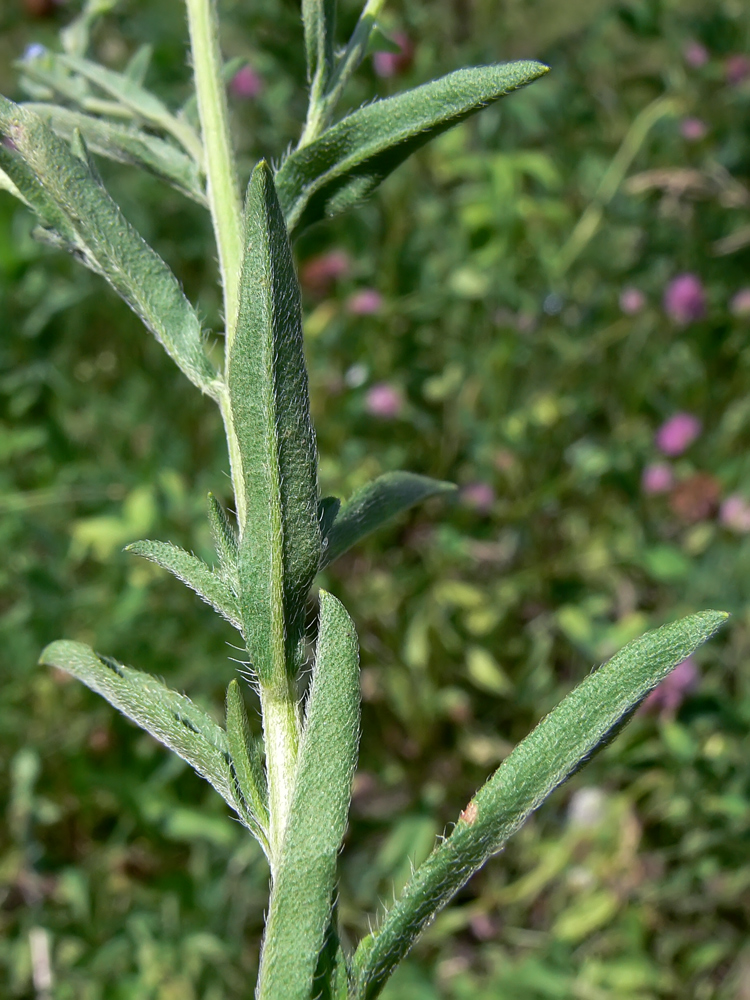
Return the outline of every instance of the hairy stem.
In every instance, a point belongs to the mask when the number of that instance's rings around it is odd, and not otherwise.
[[[273,873],[279,858],[284,831],[287,823],[293,793],[299,738],[299,714],[292,680],[287,678],[283,687],[260,685],[260,693],[269,793],[269,843],[271,864]]]
[[[222,77],[222,64],[218,35],[218,22],[214,0],[186,0],[195,84],[205,157],[209,202],[217,246],[224,296],[224,314],[228,349],[233,336],[237,317],[239,280],[242,255],[242,215],[236,171],[228,124],[226,93]]]

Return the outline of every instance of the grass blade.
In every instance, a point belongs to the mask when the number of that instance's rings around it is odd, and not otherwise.
[[[0,132],[13,141],[17,154],[5,156],[0,164],[30,203],[48,228],[91,269],[105,277],[162,344],[173,359],[192,382],[211,395],[218,393],[217,374],[205,354],[200,321],[169,268],[128,222],[101,184],[65,142],[35,114],[0,97]]]
[[[320,624],[317,652],[307,704],[306,719],[301,740],[292,804],[275,874],[259,977],[257,1000],[309,1000],[319,956],[325,942],[332,906],[337,859],[346,826],[359,737],[359,669],[357,639],[352,620],[337,599],[321,591]]]
[[[533,81],[548,71],[541,63],[527,61],[458,70],[444,77],[391,98],[379,101],[359,109],[325,131],[314,141],[299,148],[284,161],[276,177],[279,197],[289,229],[295,234],[320,219],[337,215],[365,199],[379,183],[409,156],[429,140],[505,95]]]
[[[632,642],[582,682],[519,744],[463,811],[453,833],[438,846],[414,874],[398,900],[384,916],[379,929],[361,942],[354,959],[355,1000],[370,1000],[379,993],[388,977],[430,920],[525,821],[548,796],[613,736],[622,721],[667,674],[719,629],[729,616],[724,612],[704,611],[645,634]]]
[[[308,385],[303,352],[299,293],[288,239],[269,168],[262,162],[254,171],[248,190],[246,213],[246,250],[242,275],[238,326],[228,357],[227,384],[241,464],[241,480],[238,485],[244,496],[240,528],[239,570],[245,633],[252,662],[262,684],[286,683],[285,669],[292,673],[299,667],[299,647],[303,637],[305,600],[319,563],[321,542],[317,508],[317,455],[309,408]]]
[[[453,484],[406,472],[392,472],[384,474],[365,486],[352,496],[340,509],[326,535],[320,566],[322,570],[363,538],[376,530],[389,520],[429,497],[454,492],[456,488]]]
[[[238,629],[242,631],[242,624],[236,597],[227,581],[199,558],[171,543],[151,540],[142,540],[129,544],[125,550],[141,556],[167,570],[193,590],[206,602]]]

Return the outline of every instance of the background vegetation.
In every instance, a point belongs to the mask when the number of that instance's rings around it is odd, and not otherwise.
[[[456,502],[425,505],[324,574],[356,620],[362,642],[364,734],[340,894],[344,926],[357,938],[359,908],[375,912],[513,744],[595,664],[648,627],[708,606],[730,610],[734,622],[642,710],[616,744],[559,792],[435,923],[386,992],[387,1000],[748,999],[750,976],[750,397],[750,9],[740,0],[391,0],[384,24],[403,42],[403,58],[368,61],[349,92],[350,105],[467,64],[533,56],[553,66],[549,77],[441,138],[398,171],[364,209],[306,234],[298,246],[323,489],[342,496],[382,471],[404,467],[459,483]],[[227,462],[218,418],[112,293],[75,263],[33,242],[31,216],[4,194],[0,196],[0,798],[8,806],[0,837],[0,981],[8,998],[49,997],[32,978],[29,933],[41,926],[51,935],[55,1000],[236,1000],[250,996],[267,887],[264,858],[206,784],[85,688],[35,666],[39,650],[54,637],[76,638],[156,675],[217,712],[234,669],[233,631],[167,574],[120,551],[135,537],[169,538],[210,558],[204,507],[208,489],[228,500]],[[297,132],[304,109],[302,35],[295,0],[223,1],[226,52],[249,65],[232,86],[232,108],[246,174],[260,155],[280,157]],[[108,184],[131,220],[169,262],[214,329],[220,327],[208,218],[195,206],[136,172],[101,164]],[[125,0],[96,30],[96,56],[118,69],[143,41],[155,47],[149,83],[171,103],[189,93],[181,0]],[[31,0],[3,5],[0,15],[0,91],[19,98],[13,63],[31,42],[52,45],[75,5]],[[343,0],[341,38],[354,22],[359,4]]]

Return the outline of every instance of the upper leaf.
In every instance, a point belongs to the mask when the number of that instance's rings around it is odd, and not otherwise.
[[[318,139],[292,153],[283,163],[276,177],[279,198],[289,229],[295,234],[316,221],[339,214],[366,198],[378,184],[411,154],[431,139],[505,95],[531,82],[547,72],[547,67],[537,62],[526,61],[459,70],[402,94],[360,108],[322,133]]]
[[[38,116],[0,97],[0,132],[13,142],[17,154],[6,153],[0,165],[35,210],[48,230],[90,268],[105,277],[162,344],[184,373],[200,388],[214,396],[217,391],[217,376],[204,351],[200,321],[169,268],[128,222],[91,170]]]
[[[84,643],[61,640],[49,644],[41,654],[40,663],[66,671],[100,694],[125,715],[183,758],[203,777],[207,779],[242,819],[242,813],[236,804],[228,743],[224,730],[186,697],[168,688],[154,677],[120,664],[111,658],[101,656]]]
[[[355,987],[351,1000],[368,1000],[378,995],[388,977],[425,926],[492,854],[496,853],[546,797],[608,741],[638,704],[668,673],[721,627],[728,617],[725,612],[706,611],[654,630],[635,640],[595,672],[591,674],[556,707],[509,756],[464,809],[451,836],[440,843],[409,880],[401,896],[383,918],[380,928],[361,942],[354,960]]]
[[[456,485],[412,473],[399,471],[384,474],[357,491],[339,510],[332,525],[324,536],[323,551],[321,556],[320,569],[324,568],[363,538],[397,515],[429,497],[455,491]]]
[[[245,635],[253,665],[262,682],[267,684],[285,662],[292,673],[299,665],[299,647],[304,633],[304,603],[319,563],[321,543],[317,509],[317,458],[314,433],[310,417],[307,374],[303,354],[300,297],[287,234],[269,168],[263,162],[255,169],[248,189],[245,218],[246,247],[242,270],[237,330],[229,350],[226,379],[240,455],[245,511],[240,527],[239,576]]]
[[[297,765],[292,803],[280,854],[274,866],[274,878],[257,991],[257,1000],[309,1000],[319,954],[323,947],[332,907],[337,858],[346,826],[359,738],[359,668],[357,639],[353,623],[343,606],[331,595],[321,591],[319,637]]]
[[[305,38],[308,79],[311,84],[312,99],[323,94],[333,67],[334,51],[334,37],[336,14],[336,0],[302,0],[302,14]]]

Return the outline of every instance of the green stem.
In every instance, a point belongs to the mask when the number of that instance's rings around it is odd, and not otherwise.
[[[229,131],[225,86],[222,77],[222,63],[218,37],[218,23],[214,0],[186,0],[196,92],[204,147],[209,201],[217,246],[224,294],[224,313],[228,353],[237,320],[239,282],[242,254],[242,213],[234,158]]]
[[[299,716],[296,696],[290,679],[286,677],[284,687],[260,685],[260,697],[269,792],[269,844],[272,875],[279,858],[283,837],[287,822],[293,793],[299,740]]]
[[[218,400],[224,425],[230,462],[230,469],[235,503],[237,523],[240,527],[245,525],[247,513],[246,491],[243,471],[241,450],[236,431],[229,393],[225,382]]]
[[[312,87],[306,122],[297,148],[300,149],[314,141],[330,124],[337,104],[346,84],[363,59],[366,52],[370,34],[385,0],[367,0],[345,51],[341,58],[324,95],[320,96],[314,86]]]

